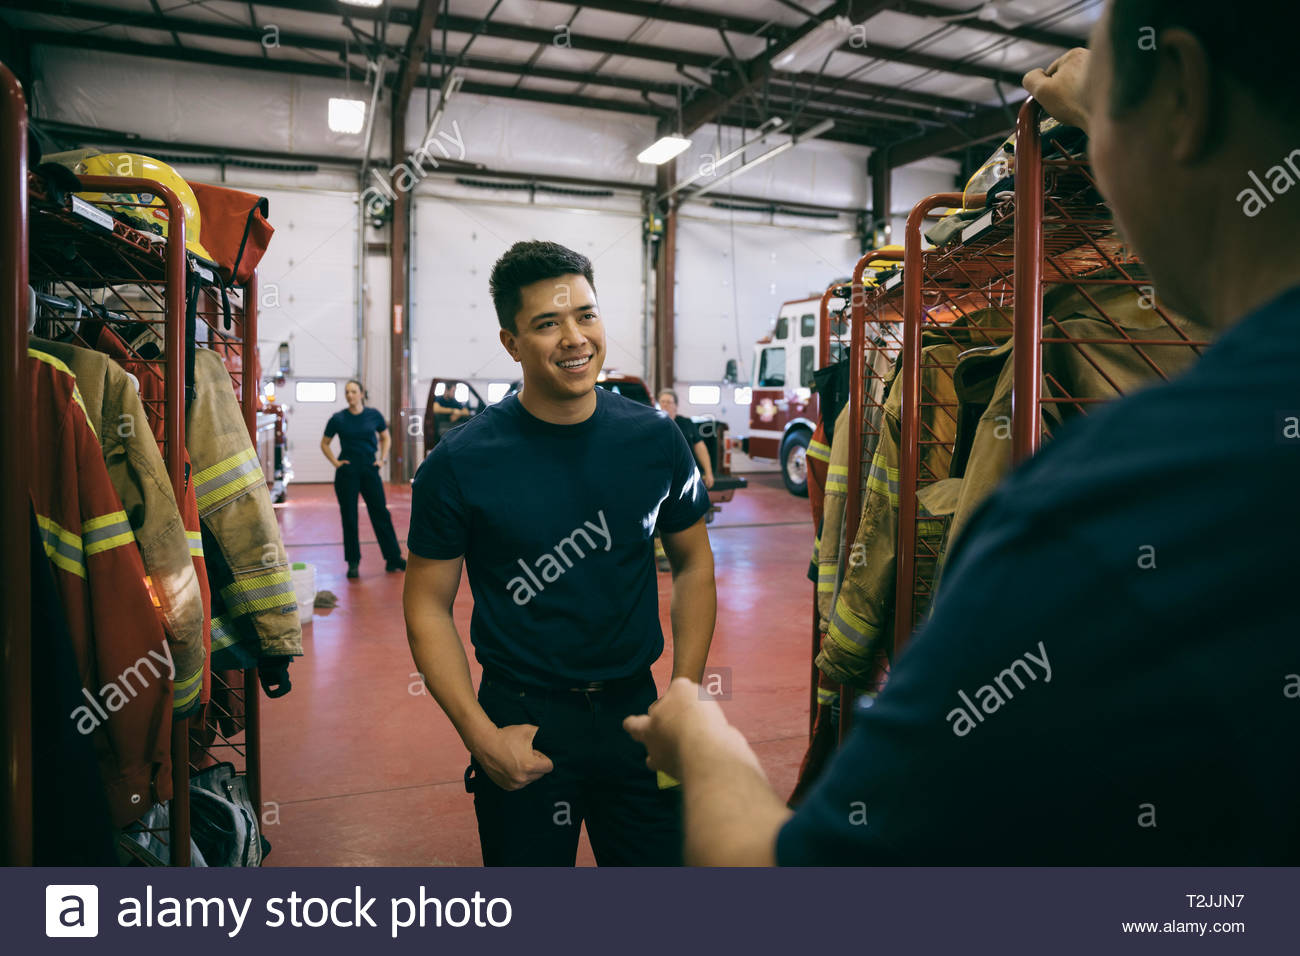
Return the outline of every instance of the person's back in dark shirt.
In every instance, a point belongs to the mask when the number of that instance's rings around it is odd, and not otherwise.
[[[844,751],[778,840],[779,863],[813,863],[1282,863],[1300,858],[1300,767],[1294,752],[1300,733],[1300,605],[1294,595],[1300,520],[1300,289],[1295,289],[1226,333],[1189,374],[1117,402],[1068,427],[998,489],[955,545],[929,623],[913,636],[874,707],[858,710],[857,726]]]

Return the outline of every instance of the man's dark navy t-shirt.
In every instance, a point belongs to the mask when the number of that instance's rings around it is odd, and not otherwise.
[[[676,533],[694,524],[710,509],[707,493],[680,431],[665,414],[603,389],[596,389],[597,409],[584,423],[558,426],[533,417],[513,394],[446,434],[418,470],[414,482],[408,548],[413,554],[434,560],[464,556],[474,601],[470,640],[482,665],[523,683],[547,686],[621,678],[643,671],[663,653],[653,541],[655,529]]]
[[[354,414],[347,409],[337,411],[328,421],[323,435],[328,438],[339,435],[341,450],[338,456],[339,460],[346,460],[355,465],[368,465],[373,463],[378,451],[378,433],[386,430],[387,426],[383,415],[375,409],[365,406],[360,413]]]
[[[776,856],[781,864],[1295,864],[1300,858],[1300,602],[1296,594],[1297,544],[1300,540],[1300,294],[1298,288],[1240,322],[1179,379],[1128,397],[1075,422],[1002,484],[955,545],[929,622],[913,637],[873,707],[859,707],[851,736],[808,799],[779,833]]]

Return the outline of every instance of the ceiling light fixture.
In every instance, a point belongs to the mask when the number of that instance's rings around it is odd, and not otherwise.
[[[777,54],[772,61],[772,68],[777,71],[797,73],[813,68],[819,68],[826,57],[848,41],[853,29],[853,23],[846,16],[838,16],[832,19],[824,21],[811,31]]]
[[[348,5],[371,8],[382,6],[383,0],[340,0],[340,2]]]
[[[686,150],[691,144],[691,140],[678,134],[671,134],[662,137],[650,146],[641,151],[637,156],[638,161],[645,164],[660,165],[676,157]]]
[[[361,133],[365,125],[366,105],[364,101],[352,99],[330,97],[328,104],[328,122],[330,130],[337,133],[356,134]]]

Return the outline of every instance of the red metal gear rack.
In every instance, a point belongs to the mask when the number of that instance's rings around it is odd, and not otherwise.
[[[3,832],[0,836],[0,859],[6,866],[30,866],[33,862],[33,819],[31,701],[30,567],[29,556],[29,473],[27,453],[28,431],[24,415],[8,414],[0,416],[0,540],[9,543],[0,557],[0,678],[3,682],[3,727],[0,755],[3,761]],[[7,320],[0,335],[0,401],[7,410],[22,409],[28,399],[27,331],[22,319],[28,311],[27,181],[27,114],[23,89],[10,70],[0,63],[0,303]]]
[[[1088,406],[1112,400],[1123,391],[1115,386],[1113,395],[1073,395],[1056,379],[1044,379],[1044,346],[1076,347],[1100,373],[1086,346],[1126,346],[1133,349],[1155,378],[1169,378],[1152,349],[1182,346],[1200,353],[1210,342],[1191,338],[1154,300],[1152,308],[1173,334],[1171,339],[1125,330],[1086,289],[1090,286],[1126,286],[1147,292],[1149,280],[1140,261],[1124,246],[1086,160],[1056,139],[1046,151],[1040,133],[1041,108],[1031,99],[1020,110],[1017,126],[1015,190],[994,198],[947,193],[926,197],[912,210],[907,223],[903,273],[875,290],[862,287],[859,278],[869,256],[855,270],[853,336],[864,332],[868,315],[883,329],[898,323],[902,330],[898,566],[895,601],[894,654],[900,653],[933,594],[917,571],[918,561],[938,559],[936,548],[917,534],[917,491],[940,476],[922,474],[921,448],[945,443],[923,432],[922,408],[945,405],[921,391],[921,332],[952,339],[951,322],[975,309],[995,309],[1010,320],[1014,342],[1013,442],[1017,462],[1037,450],[1043,437],[1044,409],[1056,404],[1084,415]],[[1055,317],[1043,315],[1045,285],[1072,285],[1114,331],[1113,338],[1074,339]],[[865,336],[854,339],[851,388],[855,448],[850,460],[848,519],[853,541],[859,523],[866,434],[861,424],[864,405]],[[960,242],[923,251],[921,229],[925,219],[937,207],[967,205],[988,210],[963,230]],[[992,346],[1006,340],[1000,329],[996,336],[976,331]],[[848,706],[842,706],[841,729],[847,728]]]
[[[956,422],[955,405],[921,391],[922,334],[966,348],[1000,345],[1011,336],[1015,296],[1013,211],[1009,196],[992,203],[984,214],[964,229],[962,242],[923,250],[921,229],[926,215],[940,207],[963,207],[962,193],[933,194],[916,205],[907,220],[903,279],[904,342],[900,373],[902,394],[900,432],[898,572],[896,580],[893,649],[897,656],[933,598],[933,580],[919,573],[919,564],[938,562],[938,542],[918,535],[918,491],[946,475],[923,472],[921,451],[924,446],[952,453],[955,441],[941,438],[931,427],[925,435],[922,408],[936,408]],[[953,323],[977,311],[997,312],[1006,328],[964,325],[964,341],[953,332]],[[990,202],[985,194],[965,196],[971,208],[982,209]],[[951,378],[955,365],[934,366]]]
[[[184,491],[184,386],[186,258],[182,231],[174,230],[166,241],[157,241],[74,196],[59,204],[45,194],[41,181],[26,174],[25,118],[20,89],[6,70],[0,76],[5,92],[6,143],[25,147],[5,149],[3,240],[15,253],[5,256],[4,294],[20,303],[15,316],[27,314],[27,281],[36,281],[88,307],[88,315],[107,309],[130,320],[137,328],[152,327],[163,343],[161,354],[151,358],[133,348],[132,362],[155,367],[163,383],[163,398],[142,398],[179,502]],[[21,601],[5,601],[6,751],[6,861],[31,861],[30,664],[19,670],[19,658],[30,658],[30,636],[25,585]],[[256,373],[257,282],[256,277],[231,297],[230,328],[226,328],[225,310],[214,286],[202,286],[197,311],[201,339],[225,357],[250,435],[254,437],[258,385]],[[260,711],[256,668],[243,672],[243,689],[227,688],[242,707],[243,733],[218,734],[208,749],[227,748],[247,777],[251,798],[260,820]],[[173,789],[169,835],[172,865],[190,864],[188,780],[190,774],[189,721],[174,722],[172,735]],[[172,191],[151,180],[116,177],[80,177],[87,191],[147,192],[161,198],[173,223],[185,221],[181,203]],[[23,456],[6,457],[3,516],[11,522],[15,501],[26,506],[26,477],[13,467]],[[25,355],[27,330],[16,321],[4,341],[6,370]],[[6,594],[27,570],[25,549],[21,567],[5,577]],[[6,375],[4,387],[22,389],[26,365],[19,361],[24,376]],[[17,556],[6,552],[6,569]],[[16,102],[19,120],[10,117]],[[22,535],[27,535],[24,506]],[[4,442],[16,440],[6,431]]]
[[[1044,436],[1044,410],[1054,405],[1086,415],[1088,406],[1112,400],[1123,392],[1105,373],[1114,396],[1071,395],[1062,383],[1044,375],[1044,346],[1074,348],[1101,373],[1084,346],[1128,346],[1157,379],[1168,379],[1170,374],[1161,364],[1156,351],[1162,349],[1167,361],[1169,346],[1184,347],[1200,354],[1211,342],[1191,337],[1157,302],[1142,263],[1118,236],[1111,211],[1102,200],[1092,171],[1084,157],[1072,154],[1055,142],[1045,148],[1040,132],[1041,107],[1031,98],[1022,106],[1017,119],[1015,198],[1015,329],[1012,431],[1014,460],[1019,461],[1037,452]],[[1113,338],[1081,340],[1072,337],[1056,318],[1044,315],[1044,289],[1047,285],[1079,287],[1084,297],[1113,329]],[[1128,286],[1151,298],[1151,310],[1173,334],[1169,339],[1122,328],[1086,290],[1086,286]],[[1051,396],[1044,396],[1044,385],[1050,386]]]
[[[952,442],[925,428],[921,409],[934,408],[956,420],[953,404],[921,388],[922,333],[968,347],[977,344],[996,345],[1011,334],[1012,236],[1008,210],[998,205],[966,229],[978,233],[968,244],[923,250],[921,228],[937,208],[963,206],[961,193],[941,193],[923,199],[910,213],[902,256],[903,272],[874,288],[866,287],[859,279],[869,260],[883,258],[879,252],[863,257],[855,271],[851,394],[854,443],[849,460],[848,540],[855,541],[860,520],[867,447],[875,447],[876,430],[867,425],[867,324],[876,328],[881,347],[899,355],[899,387],[902,391],[900,428],[899,507],[893,646],[897,654],[932,596],[932,582],[917,572],[918,561],[938,561],[937,546],[917,535],[917,493],[923,486],[947,476],[923,471],[920,449],[941,447],[952,453]],[[1004,334],[973,326],[965,330],[966,341],[959,340],[950,327],[958,319],[977,310],[996,310],[1004,316],[1007,329]],[[841,730],[847,730],[851,710],[847,699],[841,701]],[[973,207],[980,208],[988,200],[983,194],[965,197]],[[883,660],[876,676],[879,681],[885,677]],[[950,376],[954,366],[938,366]]]

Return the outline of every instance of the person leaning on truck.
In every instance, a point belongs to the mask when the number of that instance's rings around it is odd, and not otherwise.
[[[446,434],[423,463],[414,480],[404,611],[413,658],[426,684],[470,751],[466,788],[472,792],[485,865],[573,865],[583,820],[598,864],[675,865],[681,862],[680,797],[671,783],[647,768],[645,749],[621,731],[623,718],[646,710],[658,697],[650,668],[664,650],[651,536],[658,527],[672,566],[673,676],[701,680],[717,612],[713,560],[704,520],[711,505],[681,431],[655,409],[595,386],[606,352],[590,260],[553,242],[520,242],[495,263],[490,282],[503,347],[522,368],[523,387]],[[465,650],[451,615],[464,565],[474,600],[469,636],[484,673],[476,701]]]
[[[676,392],[666,388],[658,395],[658,403],[661,410],[677,424],[698,462],[706,489],[712,489],[714,482],[710,453],[708,448],[701,438],[698,426],[690,419],[677,414],[678,401]]]

